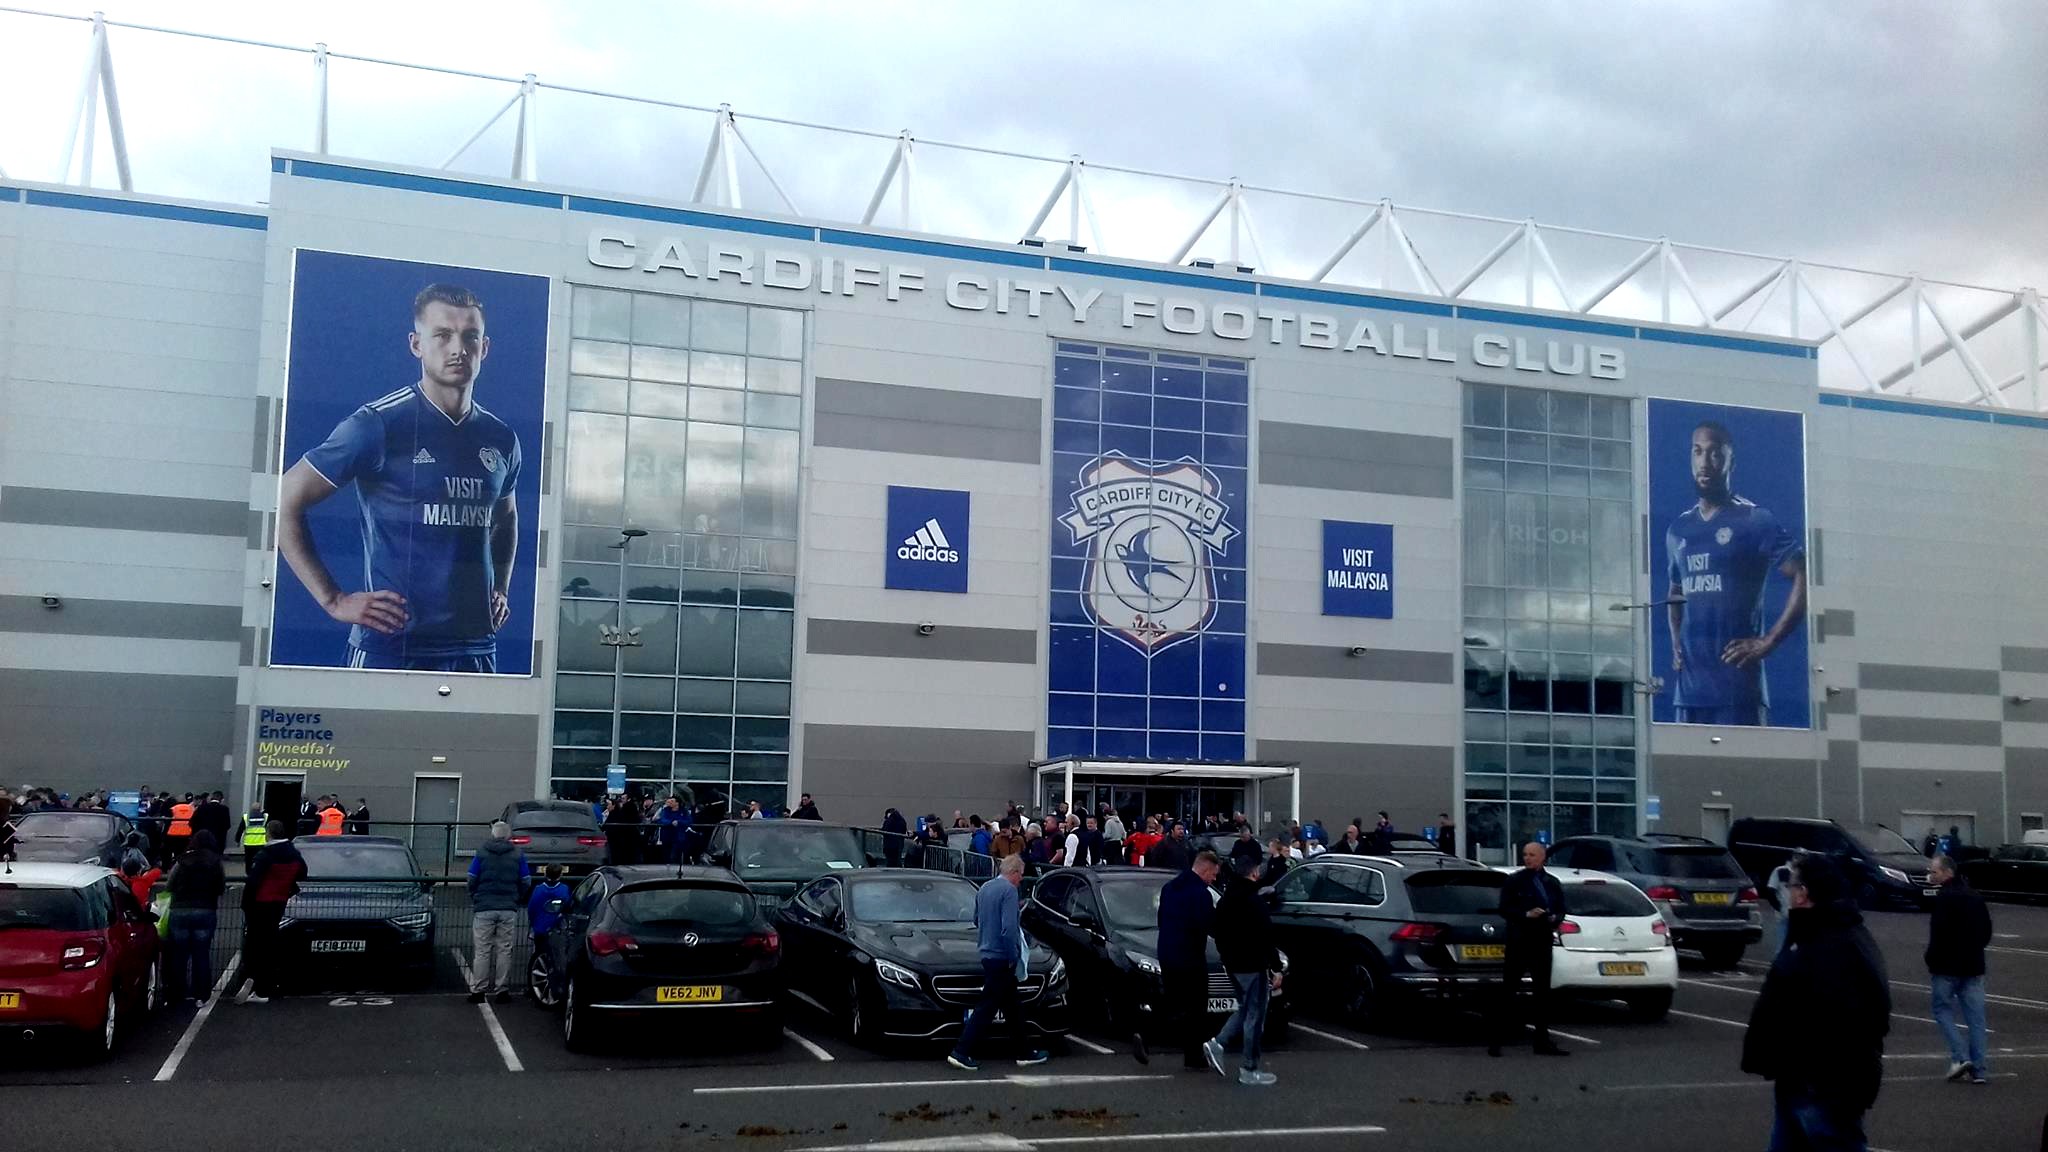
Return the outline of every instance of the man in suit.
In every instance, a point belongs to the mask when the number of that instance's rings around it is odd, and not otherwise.
[[[1533,840],[1522,847],[1523,868],[1509,876],[1501,891],[1500,912],[1506,923],[1502,1010],[1496,1015],[1496,1035],[1488,1050],[1490,1056],[1501,1056],[1502,1030],[1519,1026],[1514,1006],[1520,979],[1526,975],[1531,983],[1527,1022],[1534,1030],[1533,1050],[1538,1055],[1562,1056],[1568,1053],[1553,1042],[1548,1029],[1551,995],[1553,934],[1564,919],[1563,891],[1560,883],[1545,870],[1546,848]]]

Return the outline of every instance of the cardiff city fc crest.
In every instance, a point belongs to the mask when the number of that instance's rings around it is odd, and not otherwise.
[[[1097,623],[1148,656],[1199,634],[1215,614],[1216,597],[1213,559],[1238,532],[1226,521],[1230,510],[1219,498],[1222,485],[1200,464],[1189,457],[1167,463],[1142,462],[1111,451],[1081,470],[1080,486],[1072,495],[1073,509],[1061,518],[1077,542],[1091,545],[1080,595]]]

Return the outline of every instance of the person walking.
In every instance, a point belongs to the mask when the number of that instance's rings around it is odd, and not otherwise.
[[[164,858],[166,863],[174,862],[186,848],[193,831],[192,819],[197,809],[189,794],[185,799],[171,807],[171,818],[166,831]]]
[[[1256,870],[1260,865],[1264,854],[1255,833],[1248,823],[1237,828],[1237,837],[1232,843],[1229,854],[1229,863],[1234,874],[1244,874]]]
[[[306,872],[306,862],[293,844],[285,822],[273,820],[267,829],[267,842],[250,865],[242,892],[245,932],[243,955],[243,980],[234,1001],[239,1004],[265,1004],[279,990],[278,927],[290,897],[296,893]]]
[[[211,943],[217,927],[217,908],[226,886],[225,870],[211,830],[197,830],[184,857],[172,868],[167,885],[170,898],[167,929],[169,968],[165,981],[167,995],[172,1002],[187,1000],[203,1005],[212,989]]]
[[[1348,825],[1342,838],[1329,849],[1332,853],[1347,855],[1362,855],[1367,853],[1367,849],[1361,837],[1359,825],[1355,822]]]
[[[500,1004],[511,1001],[513,935],[531,870],[524,853],[509,841],[510,827],[503,820],[492,823],[489,838],[478,850],[469,867],[467,885],[473,910],[471,1003],[481,1003],[492,993]]]
[[[366,798],[359,797],[357,806],[348,813],[346,826],[349,835],[370,835],[371,817]]]
[[[1824,855],[1798,858],[1792,868],[1789,945],[1775,958],[1755,1002],[1743,1043],[1741,1070],[1774,1083],[1774,1126],[1769,1148],[1774,1152],[1867,1148],[1862,1119],[1877,1098],[1883,1077],[1883,1042],[1889,1026],[1891,1004],[1886,966],[1837,865]]]
[[[251,805],[250,811],[242,818],[236,832],[236,838],[242,848],[245,876],[252,870],[255,858],[268,841],[268,820],[260,803]]]
[[[1967,884],[1951,855],[1937,854],[1931,862],[1930,879],[1938,888],[1929,922],[1929,940],[1924,957],[1930,976],[1932,1015],[1952,1058],[1947,1078],[1954,1083],[1964,1080],[1980,1085],[1987,1083],[1985,999],[1986,949],[1993,937],[1993,923],[1984,899]],[[1960,1013],[1967,1037],[1957,1034],[1956,1014]]]
[[[1440,813],[1437,829],[1436,843],[1439,850],[1450,855],[1457,855],[1456,838],[1456,826],[1452,822],[1448,813]]]
[[[1257,886],[1262,887],[1270,887],[1278,883],[1293,866],[1293,858],[1287,843],[1278,837],[1268,841],[1267,849],[1268,854],[1257,876]]]
[[[1158,958],[1163,988],[1163,1014],[1173,1038],[1182,1049],[1184,1066],[1194,1071],[1207,1067],[1201,1044],[1206,1037],[1207,997],[1207,942],[1212,933],[1216,909],[1210,890],[1222,868],[1218,855],[1205,848],[1196,854],[1191,862],[1162,888],[1158,912]],[[1135,1041],[1134,1052],[1146,1063],[1142,1037]]]
[[[1149,853],[1163,839],[1158,819],[1149,816],[1143,829],[1128,836],[1128,862],[1135,866],[1149,866]]]
[[[1126,828],[1120,816],[1114,808],[1105,803],[1102,807],[1099,823],[1107,862],[1119,864],[1125,862],[1125,851]]]
[[[216,791],[197,804],[192,820],[192,826],[195,835],[202,831],[210,833],[213,837],[216,851],[228,842],[227,838],[233,819],[232,812],[224,802],[224,793]]]
[[[881,825],[884,836],[884,848],[885,860],[888,867],[898,867],[902,865],[905,837],[908,826],[900,811],[894,807],[887,807]]]
[[[605,818],[604,825],[610,862],[615,865],[634,865],[640,863],[642,835],[639,806],[629,797],[622,797],[612,807]]]
[[[679,796],[671,793],[657,813],[658,839],[664,861],[669,864],[680,864],[683,858],[685,835],[691,821],[688,813],[682,804]]]
[[[822,816],[810,793],[801,794],[799,807],[790,815],[795,819],[822,821]]]
[[[315,835],[319,837],[330,837],[344,835],[346,815],[337,798],[327,797],[321,810],[317,813],[318,823]]]
[[[1175,819],[1171,825],[1170,834],[1150,847],[1145,854],[1145,862],[1147,867],[1178,871],[1188,868],[1191,862],[1189,843],[1186,838],[1187,829],[1185,823]]]
[[[1767,886],[1771,891],[1776,911],[1776,927],[1777,943],[1774,953],[1782,952],[1786,946],[1792,906],[1790,892],[1794,866],[1799,857],[1795,856],[1775,867],[1767,878]]]
[[[1510,875],[1501,890],[1499,909],[1506,922],[1505,957],[1502,991],[1502,1009],[1496,1016],[1494,1038],[1488,1049],[1489,1056],[1499,1057],[1507,1028],[1518,1028],[1514,1006],[1520,981],[1526,975],[1530,982],[1530,997],[1526,1018],[1534,1033],[1533,1050],[1538,1055],[1562,1056],[1568,1053],[1553,1042],[1548,1029],[1551,995],[1553,935],[1565,917],[1561,884],[1545,870],[1546,848],[1534,840],[1522,847],[1523,868]]]
[[[966,1017],[958,1043],[946,1059],[952,1067],[973,1072],[980,1068],[975,1055],[985,1032],[998,1017],[1006,1021],[1016,1066],[1025,1067],[1044,1063],[1050,1058],[1046,1050],[1026,1048],[1026,1031],[1018,1000],[1018,984],[1027,974],[1027,945],[1021,928],[1019,887],[1023,878],[1024,860],[1015,854],[1001,859],[997,879],[983,885],[977,892],[975,907],[979,957],[984,981],[978,1000]]]
[[[1209,1067],[1227,1078],[1223,1060],[1230,1047],[1241,1042],[1242,1052],[1237,1082],[1249,1086],[1270,1086],[1278,1077],[1260,1068],[1261,1044],[1271,991],[1277,991],[1282,983],[1278,953],[1273,943],[1271,918],[1258,893],[1260,882],[1253,877],[1257,862],[1229,876],[1224,894],[1214,909],[1214,935],[1224,966],[1236,988],[1238,1006],[1215,1037],[1204,1042],[1203,1051]]]
[[[526,904],[531,939],[532,955],[542,959],[551,986],[560,987],[562,983],[561,966],[553,952],[551,931],[567,907],[572,889],[563,879],[563,867],[559,864],[548,864],[545,869],[545,880],[533,885]]]

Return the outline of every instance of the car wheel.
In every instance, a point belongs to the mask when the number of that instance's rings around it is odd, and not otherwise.
[[[155,1014],[163,1005],[164,1000],[163,961],[160,955],[153,959],[146,977],[142,1005],[142,1013],[145,1017]]]
[[[90,1043],[91,1054],[96,1058],[105,1059],[113,1052],[121,1024],[118,1009],[118,989],[110,989],[107,999],[105,1014],[100,1028],[92,1037]]]
[[[1379,1023],[1384,1011],[1376,967],[1370,959],[1361,954],[1342,970],[1340,996],[1341,1014],[1348,1023],[1363,1030]]]
[[[536,952],[530,959],[528,978],[528,993],[536,1005],[545,1009],[556,1008],[557,1000],[552,984],[552,975],[546,962],[545,956]]]
[[[1645,1022],[1656,1022],[1665,1019],[1672,1006],[1674,994],[1669,988],[1633,994],[1626,1001],[1632,1014],[1637,1020]]]
[[[847,990],[848,1031],[852,1040],[864,1046],[875,1043],[879,1038],[879,1022],[877,1014],[871,1010],[863,993],[858,976],[849,976]]]
[[[1745,949],[1744,945],[1711,945],[1701,947],[1701,955],[1706,966],[1710,969],[1720,971],[1732,970],[1738,968]]]
[[[1863,881],[1857,889],[1856,898],[1857,907],[1864,911],[1877,910],[1879,906],[1879,901],[1875,887],[1868,881]]]
[[[585,1052],[590,1049],[594,1031],[588,1008],[584,1007],[572,976],[563,996],[563,1031],[565,1047],[572,1052]]]

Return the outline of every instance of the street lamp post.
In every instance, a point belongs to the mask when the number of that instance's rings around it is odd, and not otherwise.
[[[1649,617],[1645,615],[1642,621],[1642,641],[1639,647],[1640,675],[1631,675],[1631,692],[1642,700],[1643,723],[1641,744],[1642,750],[1641,786],[1638,802],[1638,832],[1648,831],[1648,801],[1653,785],[1654,764],[1653,747],[1654,717],[1654,700],[1664,687],[1663,679],[1649,674],[1653,665],[1651,649],[1651,630]],[[1675,603],[1670,599],[1642,602],[1617,602],[1609,604],[1608,611],[1647,612]]]
[[[641,645],[640,628],[624,629],[627,573],[626,562],[628,547],[632,541],[647,535],[646,530],[635,527],[620,528],[620,539],[606,546],[619,552],[615,605],[615,622],[609,625],[600,623],[601,643],[614,649],[614,678],[611,723],[609,764],[620,764],[621,745],[621,696],[624,649]]]

